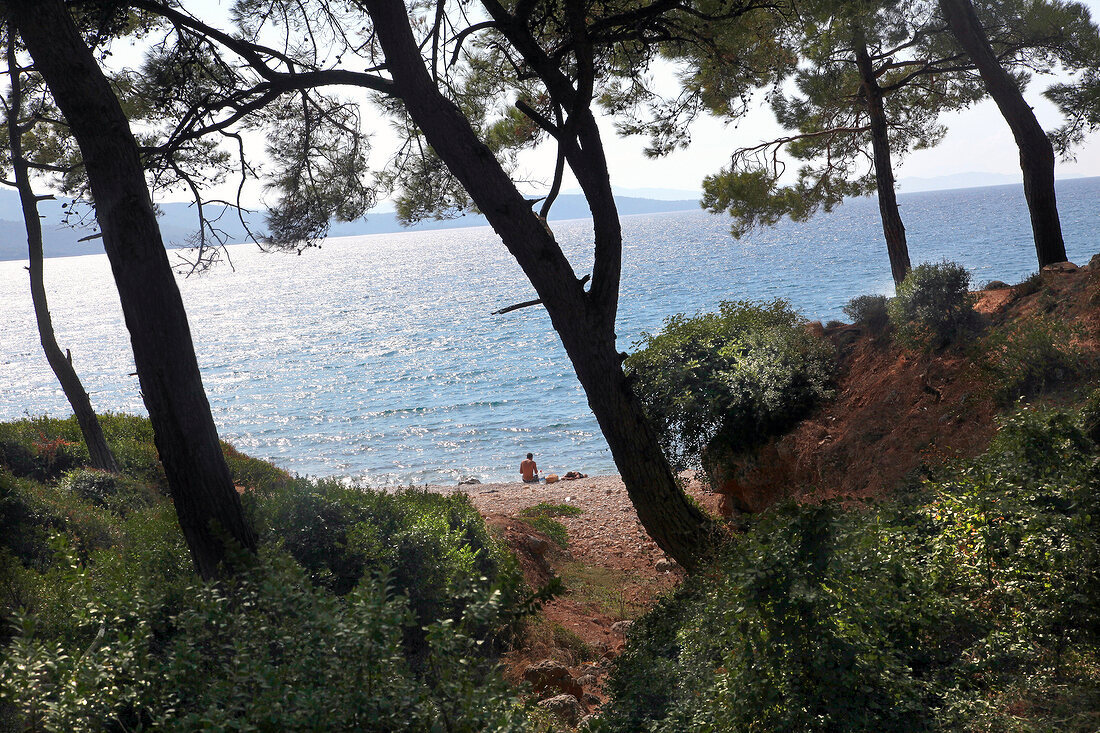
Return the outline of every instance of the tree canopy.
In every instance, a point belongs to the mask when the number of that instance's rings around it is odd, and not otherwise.
[[[877,192],[894,277],[899,283],[909,266],[908,249],[894,194],[893,163],[912,151],[936,145],[946,132],[939,115],[968,106],[988,94],[975,64],[949,28],[938,3],[921,0],[869,0],[863,1],[803,0],[756,15],[751,23],[716,25],[710,30],[716,41],[710,45],[664,44],[664,53],[685,65],[683,92],[676,103],[640,92],[619,97],[620,106],[648,105],[648,117],[624,124],[625,131],[650,133],[652,154],[663,153],[688,140],[687,125],[700,106],[732,118],[744,112],[750,90],[762,91],[779,124],[790,133],[733,150],[730,165],[704,180],[704,208],[731,214],[733,236],[741,236],[758,226],[772,226],[784,217],[803,221],[820,210],[829,211],[846,197]],[[1060,70],[1087,75],[1098,59],[1096,29],[1080,2],[983,2],[978,9],[998,63],[1009,70],[1018,85],[1026,84],[1030,74]],[[789,182],[788,161],[800,162],[794,182]],[[738,53],[725,52],[728,45],[736,45]],[[1061,93],[1068,100],[1073,92],[1068,88]]]

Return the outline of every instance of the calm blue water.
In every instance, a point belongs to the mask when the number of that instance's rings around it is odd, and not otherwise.
[[[214,415],[222,436],[248,452],[305,475],[351,477],[374,485],[515,479],[522,454],[533,450],[542,470],[612,473],[614,465],[547,316],[538,307],[491,317],[496,308],[534,297],[533,291],[490,229],[480,228],[337,239],[300,257],[262,254],[246,244],[230,248],[235,267],[180,281]],[[711,309],[721,300],[787,298],[810,319],[840,318],[842,305],[857,294],[893,291],[874,200],[856,200],[805,225],[785,224],[738,242],[729,239],[726,220],[699,212],[627,217],[619,337],[624,350],[671,314]],[[1017,282],[1035,269],[1034,251],[1019,185],[900,196],[914,262],[954,259],[973,269],[975,284],[992,279]],[[144,412],[121,315],[105,255],[47,260],[47,285],[60,343],[70,350],[97,410]],[[70,412],[39,348],[22,261],[0,263],[0,419]],[[1060,183],[1059,202],[1070,258],[1080,264],[1100,250],[1100,177]],[[589,221],[556,223],[554,228],[580,274],[591,264]]]

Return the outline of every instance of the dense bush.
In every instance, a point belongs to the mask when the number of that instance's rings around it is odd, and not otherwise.
[[[497,597],[475,597],[458,623],[436,623],[429,629],[430,662],[440,672],[429,679],[413,675],[402,651],[402,633],[410,615],[406,600],[393,594],[384,576],[363,583],[342,599],[312,585],[289,557],[264,554],[256,565],[224,585],[192,582],[173,598],[174,608],[146,577],[133,588],[123,584],[105,587],[74,559],[60,565],[71,592],[61,602],[73,618],[78,637],[69,643],[44,634],[31,616],[18,618],[20,635],[10,644],[0,671],[0,697],[36,729],[67,731],[145,728],[170,731],[217,730],[262,730],[467,731],[524,729],[524,716],[492,665],[468,665],[464,657],[476,653],[477,643],[467,630],[491,622],[502,610]]]
[[[0,731],[23,728],[47,730],[163,729],[170,730],[524,730],[529,719],[506,687],[492,661],[530,604],[513,557],[494,541],[464,495],[444,496],[413,490],[389,493],[300,479],[225,447],[235,484],[251,488],[244,502],[263,539],[259,558],[231,580],[206,585],[196,577],[171,504],[147,479],[161,475],[146,420],[111,415],[109,440],[124,447],[129,468],[119,475],[46,463],[35,443],[69,439],[70,421],[40,419],[0,425],[0,436],[29,455],[32,471],[22,477],[0,465],[0,691]]]
[[[25,563],[40,565],[48,562],[50,554],[49,537],[55,533],[66,533],[77,549],[85,555],[93,550],[115,544],[121,537],[117,519],[110,511],[95,505],[71,491],[54,484],[43,484],[27,478],[17,478],[0,467],[0,545],[5,546]]]
[[[1035,272],[1014,287],[1014,292],[1017,297],[1023,297],[1037,293],[1044,289],[1045,285],[1041,272]]]
[[[1008,403],[1019,397],[1041,394],[1053,388],[1071,384],[1086,375],[1089,370],[1089,363],[1076,341],[1082,335],[1062,322],[1040,315],[1030,319],[992,331],[983,338],[975,358],[978,364],[993,379],[996,395],[1002,402]]]
[[[90,459],[75,415],[65,419],[34,417],[0,424],[0,463],[17,476],[33,478],[40,481],[55,480],[63,473],[86,465]],[[125,414],[105,413],[98,416],[106,439],[121,470],[131,478],[160,487],[164,487],[164,475],[153,442],[152,428],[147,418]]]
[[[286,486],[294,480],[287,472],[276,467],[272,463],[251,457],[241,453],[232,446],[223,442],[222,447],[233,482],[237,486],[254,490],[276,490]]]
[[[940,348],[953,343],[976,328],[978,324],[977,314],[973,309],[974,299],[969,292],[970,274],[962,265],[946,261],[939,263],[924,263],[912,269],[897,289],[897,296],[889,302],[888,311],[899,340],[906,345]]]
[[[844,306],[843,311],[855,324],[863,326],[870,335],[877,337],[883,335],[889,329],[890,321],[887,306],[887,298],[883,295],[863,295],[852,299]]]
[[[1100,388],[1095,388],[1088,396],[1082,409],[1084,430],[1087,437],[1088,437],[1100,448]]]
[[[802,318],[783,300],[760,304],[741,301],[721,303],[719,311],[689,318],[679,314],[667,319],[660,334],[643,336],[639,350],[625,361],[626,369],[670,459],[677,468],[698,467],[706,449],[740,451],[790,428],[829,393],[835,358],[831,345],[809,333]]]
[[[81,468],[67,472],[62,478],[59,484],[60,490],[72,492],[84,500],[94,505],[111,510],[123,516],[140,509],[149,507],[158,502],[162,496],[152,486],[134,480],[123,474],[113,474],[100,470]]]
[[[464,609],[460,590],[472,582],[500,588],[508,604],[519,601],[523,580],[513,557],[490,536],[481,517],[463,493],[444,495],[410,488],[391,492],[366,490],[332,481],[313,482],[298,478],[270,491],[257,493],[249,499],[254,522],[264,542],[281,544],[302,566],[315,583],[340,596],[352,590],[364,576],[386,567],[391,574],[396,591],[408,596],[418,628],[440,618],[458,618]]]
[[[599,730],[742,731],[1094,730],[1100,688],[1100,472],[1077,415],[1026,410],[1006,419],[988,453],[926,485],[921,502],[848,512],[831,506],[787,507],[755,519],[751,530],[730,547],[712,570],[689,579],[680,590],[636,623],[609,687],[614,699],[603,714]]]

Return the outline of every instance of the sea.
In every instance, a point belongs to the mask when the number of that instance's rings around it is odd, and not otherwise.
[[[240,449],[300,475],[336,478],[374,487],[515,480],[523,454],[533,452],[542,472],[615,473],[614,463],[546,312],[537,306],[493,316],[495,310],[537,296],[492,230],[480,227],[336,238],[298,256],[260,252],[253,244],[228,247],[229,261],[202,275],[179,278],[207,393],[220,435]],[[805,223],[786,222],[735,241],[727,218],[697,211],[624,217],[623,273],[617,335],[621,350],[631,350],[644,333],[655,333],[669,316],[713,310],[721,301],[786,299],[810,320],[843,319],[842,306],[861,293],[893,294],[875,199],[854,199]],[[992,279],[1018,283],[1037,267],[1021,185],[901,194],[899,198],[913,263],[950,259],[968,267],[976,287]],[[144,413],[128,338],[105,254],[47,259],[44,274],[59,343],[68,350],[97,411]],[[24,261],[0,262],[0,420],[71,413],[38,344]],[[1100,177],[1058,182],[1059,207],[1070,260],[1082,265],[1100,250]],[[555,233],[579,275],[590,272],[592,232],[589,219],[553,223]]]

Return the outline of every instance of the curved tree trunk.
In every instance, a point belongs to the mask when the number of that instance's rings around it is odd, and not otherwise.
[[[1019,149],[1025,197],[1029,207],[1039,267],[1067,260],[1057,208],[1054,177],[1055,157],[1052,145],[1014,80],[997,61],[986,35],[969,0],[938,0],[952,33],[978,69],[985,85],[1011,129]]]
[[[902,282],[911,267],[904,226],[900,214],[897,202],[888,135],[888,129],[882,93],[876,79],[872,62],[866,45],[862,38],[857,38],[855,52],[863,94],[869,117],[879,210],[893,278],[896,285]]]
[[[227,556],[226,537],[249,550],[255,550],[256,540],[245,520],[239,498],[232,483],[204,391],[184,307],[162,241],[144,177],[137,146],[118,101],[61,0],[10,0],[7,4],[21,36],[80,147],[131,341],[138,375],[180,525],[198,571],[206,578],[215,577]]]
[[[62,351],[56,340],[43,280],[43,249],[42,228],[37,205],[38,201],[31,184],[27,163],[23,155],[20,124],[19,120],[22,112],[22,92],[13,35],[9,27],[7,57],[10,86],[8,112],[9,147],[14,178],[18,192],[28,240],[29,273],[32,301],[43,351],[73,411],[88,449],[91,463],[94,468],[115,473],[119,471],[88,396],[71,362]]]
[[[639,403],[628,385],[615,344],[614,305],[617,301],[617,268],[612,266],[599,293],[587,293],[551,234],[540,222],[486,145],[482,144],[461,112],[439,92],[426,70],[411,30],[404,5],[400,0],[365,0],[394,83],[409,113],[451,172],[460,180],[535,287],[572,362],[641,521],[654,541],[688,570],[696,568],[712,543],[713,524],[681,491]],[[604,209],[597,221],[597,257],[613,255],[622,240],[613,241],[618,222],[610,223]],[[610,191],[610,183],[591,180],[593,189]],[[614,279],[615,293],[608,295],[608,283]]]

